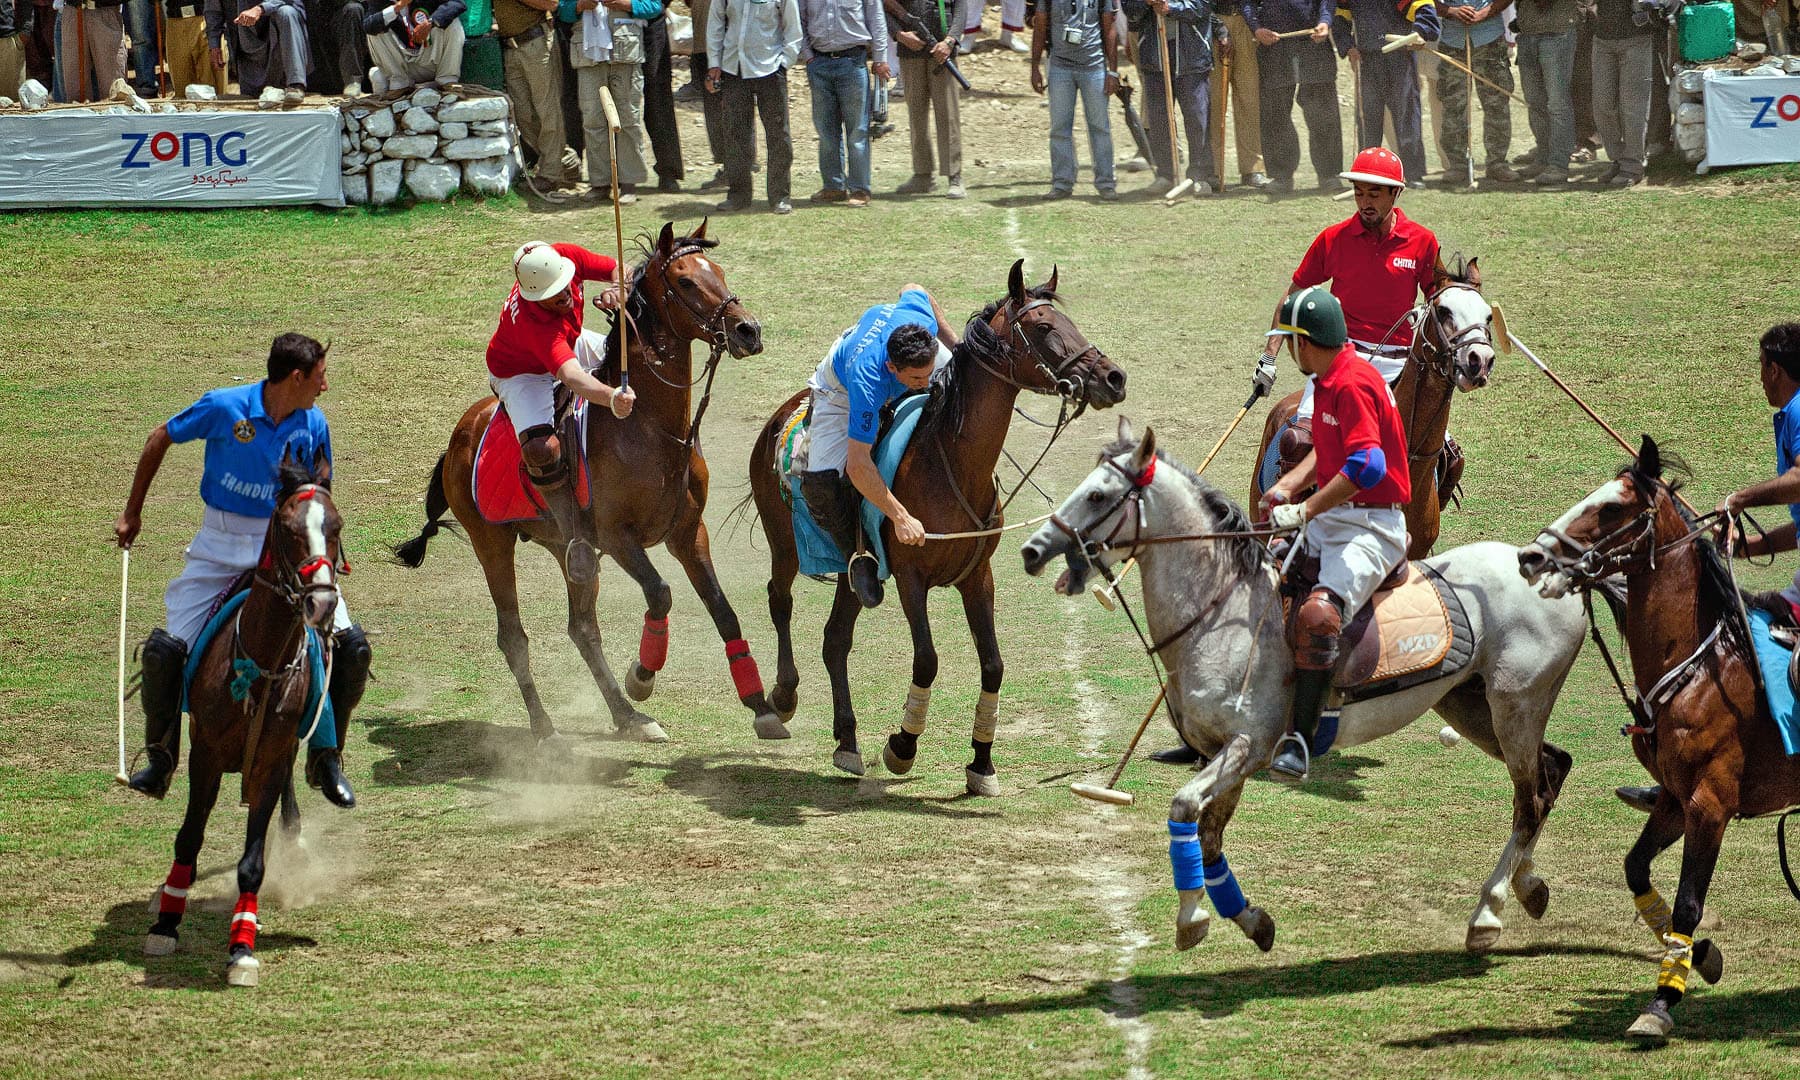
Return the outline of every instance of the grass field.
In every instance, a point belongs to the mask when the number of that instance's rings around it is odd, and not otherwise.
[[[732,693],[715,635],[671,558],[656,554],[675,586],[671,660],[648,707],[674,738],[660,747],[618,743],[571,645],[550,560],[522,557],[527,622],[548,704],[577,747],[573,763],[536,757],[470,550],[446,535],[419,572],[384,563],[384,547],[417,531],[424,481],[455,417],[484,388],[480,356],[505,288],[505,255],[524,238],[609,238],[611,215],[503,203],[387,213],[73,214],[0,218],[0,269],[9,279],[0,388],[0,590],[11,612],[0,632],[0,1076],[1190,1076],[1800,1076],[1800,951],[1768,821],[1731,829],[1710,904],[1728,973],[1680,1006],[1675,1040],[1646,1057],[1622,1038],[1656,971],[1619,870],[1639,821],[1609,790],[1643,777],[1617,733],[1622,711],[1592,651],[1581,659],[1549,728],[1577,763],[1536,855],[1553,900],[1540,924],[1510,905],[1501,949],[1484,958],[1462,952],[1463,923],[1508,831],[1509,788],[1498,762],[1438,745],[1435,720],[1327,761],[1305,789],[1252,780],[1227,844],[1245,891],[1281,924],[1268,956],[1224,925],[1195,952],[1174,953],[1163,808],[1185,773],[1139,761],[1125,775],[1139,805],[1116,811],[1072,799],[1066,781],[1114,761],[1155,688],[1123,618],[1024,577],[1008,544],[995,562],[1007,674],[996,753],[1004,797],[980,802],[961,795],[977,669],[952,595],[933,601],[943,668],[916,772],[851,780],[830,770],[829,706],[817,645],[830,590],[808,584],[799,596],[802,703],[791,743],[757,744]],[[179,954],[146,961],[144,901],[165,872],[187,785],[157,805],[113,786],[117,555],[106,543],[145,433],[205,389],[258,373],[270,337],[293,327],[333,340],[330,415],[352,563],[347,602],[375,636],[375,680],[350,737],[349,770],[362,804],[346,815],[305,794],[309,851],[276,853],[264,899],[263,987],[226,994],[221,971],[243,816],[221,799]],[[1033,138],[971,176],[972,199],[714,219],[718,259],[765,328],[765,354],[725,365],[708,423],[715,556],[767,676],[774,672],[761,536],[723,520],[742,493],[749,437],[858,312],[916,278],[960,315],[997,296],[1016,256],[1039,278],[1057,263],[1074,318],[1131,376],[1126,415],[1152,423],[1175,456],[1197,464],[1241,401],[1260,324],[1308,238],[1347,208],[1318,199],[1036,205],[1047,154]],[[1800,187],[1778,175],[1762,183],[1591,193],[1408,196],[1403,204],[1455,250],[1478,254],[1513,329],[1625,432],[1652,432],[1694,465],[1696,503],[1766,474],[1771,462],[1753,344],[1767,324],[1796,316]],[[1458,402],[1453,428],[1470,451],[1467,496],[1439,546],[1492,537],[1519,543],[1610,473],[1623,455],[1522,359],[1508,358],[1490,388]],[[197,521],[198,452],[176,450],[153,491],[131,578],[133,640],[160,621],[160,593]],[[897,603],[863,618],[852,664],[866,752],[897,722],[910,655]],[[1085,473],[1115,418],[1086,416],[1042,470],[1057,495]],[[642,606],[635,587],[604,569],[601,618],[615,665],[630,654]],[[631,207],[631,229],[700,216],[695,198],[671,195]],[[1241,493],[1255,442],[1247,424],[1210,473]],[[878,191],[903,178],[902,147],[883,146]],[[1017,423],[1011,446],[1036,453],[1041,432]],[[809,148],[800,147],[796,189],[810,191]],[[1676,858],[1657,877],[1672,896]]]

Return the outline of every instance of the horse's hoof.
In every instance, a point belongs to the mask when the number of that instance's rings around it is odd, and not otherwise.
[[[235,957],[228,963],[226,971],[228,985],[246,987],[258,986],[260,970],[260,963],[254,956],[246,953]]]
[[[883,745],[881,757],[885,768],[894,775],[905,775],[910,772],[916,762],[916,758],[902,758],[895,754],[890,743]]]
[[[641,702],[650,698],[654,690],[656,673],[643,668],[638,662],[634,661],[627,671],[624,687],[627,696],[634,701]]]
[[[1272,950],[1276,934],[1276,923],[1262,908],[1251,906],[1234,916],[1234,920],[1260,951],[1266,953]]]
[[[791,722],[797,710],[797,702],[796,707],[785,709],[774,707],[774,715],[784,725]]]
[[[1475,954],[1484,954],[1492,950],[1497,943],[1503,931],[1503,927],[1495,926],[1479,926],[1471,925],[1468,930],[1465,940],[1465,947],[1468,952]]]
[[[1667,1038],[1674,1026],[1666,1004],[1658,999],[1651,1002],[1627,1030],[1629,1036],[1648,1040],[1659,1041]]]
[[[782,718],[772,714],[757,715],[753,722],[753,728],[757,737],[762,740],[782,740],[790,738],[791,734]]]
[[[970,795],[988,797],[998,797],[1001,793],[1001,789],[997,779],[997,775],[984,775],[967,768],[965,770],[966,790]]]
[[[1547,909],[1550,891],[1546,883],[1540,879],[1534,878],[1530,884],[1516,894],[1518,901],[1529,916],[1535,920],[1541,920]]]
[[[143,947],[144,956],[165,956],[174,953],[178,946],[178,937],[159,934],[153,932],[147,935]]]
[[[834,752],[832,760],[834,767],[847,774],[859,777],[865,775],[866,769],[859,752],[852,750],[840,750]]]
[[[534,747],[540,756],[555,758],[565,757],[572,749],[573,744],[567,737],[559,733],[552,732],[551,734],[539,737]]]
[[[1709,985],[1717,984],[1723,975],[1723,962],[1722,951],[1709,939],[1703,939],[1695,945],[1692,964],[1693,970],[1700,974]]]
[[[639,718],[620,726],[617,731],[623,740],[655,744],[669,742],[669,737],[659,723],[649,717],[639,714]]]
[[[1201,910],[1198,918],[1186,924],[1177,923],[1176,945],[1177,951],[1187,951],[1200,944],[1208,935],[1211,918],[1210,913]]]
[[[790,722],[797,709],[798,703],[798,690],[778,684],[768,695],[769,702],[775,714],[785,723]]]

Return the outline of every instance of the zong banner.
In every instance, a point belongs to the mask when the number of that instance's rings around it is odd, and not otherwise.
[[[341,117],[335,108],[283,112],[215,111],[114,115],[68,110],[0,116],[0,207],[137,206],[194,207],[282,204],[343,205],[340,144]]]
[[[1759,76],[1708,79],[1705,84],[1706,167],[1714,167],[1800,161],[1800,76]]]

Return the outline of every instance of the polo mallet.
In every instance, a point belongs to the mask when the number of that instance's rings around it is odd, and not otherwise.
[[[1165,195],[1165,201],[1171,204],[1189,192],[1193,187],[1192,179],[1186,177],[1183,166],[1181,149],[1176,130],[1176,107],[1166,31],[1166,17],[1158,10],[1156,17],[1159,53],[1165,91],[1165,111],[1169,149],[1174,180],[1170,189]]]
[[[114,779],[121,785],[127,784],[129,779],[126,770],[125,720],[127,643],[127,609],[130,559],[130,548],[121,548],[122,559],[118,651],[117,706],[118,736],[118,770]]]
[[[1300,37],[1310,37],[1313,33],[1313,28],[1304,28],[1298,30],[1283,32],[1276,34],[1277,40],[1285,40]]]
[[[1167,688],[1166,683],[1161,689],[1130,742],[1106,786],[1102,787],[1082,782],[1071,783],[1070,790],[1076,795],[1094,801],[1122,806],[1132,806],[1135,800],[1133,795],[1116,789],[1123,772],[1148,726],[1165,699]]]
[[[1258,385],[1253,390],[1228,427],[1196,471],[1196,475],[1202,475],[1206,469],[1217,455],[1253,406],[1265,392]]]
[[[613,98],[608,87],[601,86],[600,99],[607,125],[611,168],[611,195],[615,216],[616,262],[615,272],[618,276],[620,309],[616,320],[620,336],[620,376],[619,389],[623,390],[629,386],[628,359],[628,334],[629,318],[625,310],[622,223],[618,173],[617,140],[621,125]]]
[[[1125,579],[1137,562],[1135,556],[1127,559],[1118,575],[1109,583],[1095,581],[1090,586],[1090,593],[1107,612],[1115,611],[1117,606],[1115,598]]]
[[[1528,104],[1516,91],[1512,91],[1475,72],[1460,60],[1440,52],[1438,55],[1440,60],[1465,72],[1475,80],[1491,88],[1504,94],[1523,105]],[[1415,32],[1407,35],[1389,35],[1388,42],[1381,50],[1384,54],[1424,43],[1421,35]]]
[[[1232,58],[1232,50],[1226,50],[1220,58],[1220,99],[1218,105],[1219,123],[1213,137],[1212,155],[1215,175],[1222,189],[1225,179],[1225,157],[1224,138],[1231,92]]]
[[[1473,78],[1472,57],[1472,44],[1465,33],[1465,60],[1467,64],[1465,114],[1465,158],[1468,188],[1473,189],[1478,186],[1473,157],[1473,145],[1475,98],[1475,86]]]

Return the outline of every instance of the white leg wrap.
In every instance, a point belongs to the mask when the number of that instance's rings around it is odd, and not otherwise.
[[[931,689],[912,685],[908,690],[903,708],[901,730],[916,737],[922,734],[925,729],[929,702],[932,693]]]
[[[998,693],[985,691],[980,692],[976,706],[973,730],[974,741],[989,743],[994,741],[997,727]]]

